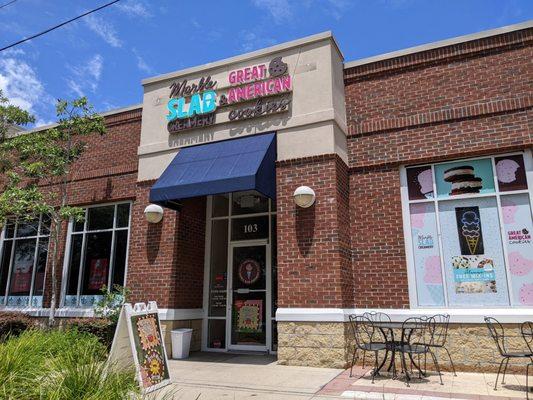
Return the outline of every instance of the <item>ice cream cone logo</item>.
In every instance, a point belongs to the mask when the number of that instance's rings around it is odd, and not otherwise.
[[[480,236],[480,221],[476,213],[472,211],[468,211],[463,214],[461,221],[462,224],[461,229],[462,234],[466,241],[471,254],[475,254],[479,242]]]

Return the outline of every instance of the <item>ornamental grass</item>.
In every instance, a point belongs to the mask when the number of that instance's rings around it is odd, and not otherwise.
[[[138,386],[135,381],[133,371],[106,371],[107,349],[96,336],[74,330],[61,331],[57,330],[29,330],[0,344],[0,399],[15,400],[106,400],[138,398]]]

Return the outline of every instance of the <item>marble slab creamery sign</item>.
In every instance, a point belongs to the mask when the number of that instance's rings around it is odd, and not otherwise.
[[[168,113],[166,116],[169,133],[176,133],[185,130],[215,125],[217,110],[229,110],[228,117],[229,121],[244,120],[281,112],[288,111],[291,101],[289,94],[292,90],[292,79],[289,73],[287,64],[283,62],[282,57],[275,57],[267,64],[254,65],[230,71],[228,75],[229,86],[221,90],[217,90],[217,81],[212,80],[211,76],[205,76],[195,81],[184,80],[173,82],[170,86],[170,93],[167,108]]]

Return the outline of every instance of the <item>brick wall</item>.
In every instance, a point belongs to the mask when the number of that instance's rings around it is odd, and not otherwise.
[[[127,285],[132,291],[132,302],[155,300],[160,308],[202,308],[205,232],[205,198],[185,200],[179,213],[175,211],[165,208],[163,220],[157,224],[149,224],[144,217],[144,209],[149,203],[149,191],[155,181],[138,182],[136,194],[136,201],[133,208],[127,279]]]
[[[533,30],[529,29],[364,65],[345,70],[347,116],[349,128],[350,204],[351,240],[355,281],[355,302],[358,307],[383,307],[404,308],[409,306],[401,208],[399,166],[499,153],[533,146],[531,130],[533,96],[532,89],[533,70],[531,69]]]
[[[68,185],[69,205],[81,206],[100,203],[109,203],[124,200],[134,200],[137,174],[137,149],[140,140],[141,118],[141,108],[105,117],[107,132],[104,136],[92,135],[82,138],[88,147],[80,159],[76,161],[72,168],[74,172]],[[58,298],[61,285],[61,280],[66,240],[66,224],[64,222],[59,250],[61,255],[61,261],[57,268],[57,278]],[[44,307],[49,307],[51,298],[51,262],[49,257],[46,273],[44,297]],[[50,257],[53,250],[51,246],[49,252]]]
[[[352,277],[349,253],[349,237],[345,222],[348,217],[348,170],[343,161],[336,155],[325,155],[279,162],[277,166],[277,229],[278,251],[278,301],[280,307],[344,307],[349,305],[353,296]],[[314,206],[306,209],[297,207],[294,202],[293,193],[300,184],[312,187],[316,193],[316,202]]]

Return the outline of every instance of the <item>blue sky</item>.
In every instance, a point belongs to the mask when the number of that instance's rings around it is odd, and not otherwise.
[[[328,30],[332,30],[348,62],[353,60],[417,45],[521,22],[533,18],[533,1],[528,0],[229,0],[122,0],[116,4],[88,17],[0,54],[0,87],[14,102],[35,114],[40,125],[55,121],[54,102],[56,98],[73,98],[85,94],[99,111],[142,103],[141,79],[228,57]],[[0,10],[0,48],[107,2],[107,0],[19,0]],[[0,5],[9,1],[0,0]]]

